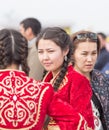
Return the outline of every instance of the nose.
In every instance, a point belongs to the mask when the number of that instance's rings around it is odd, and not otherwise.
[[[92,56],[90,55],[87,56],[87,61],[92,61]]]
[[[43,54],[43,59],[45,60],[49,58],[48,54],[45,52]]]

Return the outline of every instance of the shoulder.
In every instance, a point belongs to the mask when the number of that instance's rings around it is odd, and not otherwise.
[[[51,84],[46,82],[47,83],[43,82],[39,82],[41,83],[36,83],[37,86],[40,91],[39,92],[39,99],[43,101],[42,102],[44,106],[42,107],[48,107],[49,104],[52,99],[52,98],[54,94],[54,90]],[[38,93],[37,92],[37,94],[38,94]]]
[[[88,79],[83,75],[76,71],[73,67],[72,65],[72,68],[69,69],[68,72],[67,76],[70,76],[68,77],[75,81],[83,81],[81,82],[85,81],[88,82]]]
[[[91,89],[90,84],[90,83],[88,79],[83,75],[79,73],[73,69],[71,70],[73,71],[68,72],[67,77],[69,81],[70,83],[71,81],[71,85],[72,87],[71,88],[75,90],[81,90],[81,89],[90,91],[90,87]]]
[[[94,69],[91,73],[92,77],[93,80],[95,78],[105,80],[103,81],[109,80],[108,76],[107,75],[103,73],[98,70]]]
[[[40,83],[35,83],[40,87],[41,87],[42,90],[48,91],[52,93],[53,93],[53,88],[51,84],[47,82],[38,82]]]
[[[92,72],[92,77],[91,80],[93,85],[94,83],[97,87],[99,84],[99,87],[108,88],[109,86],[109,78],[103,73],[99,71],[94,69]]]
[[[30,44],[28,48],[29,50],[29,54],[31,52],[32,53],[36,53],[37,52],[36,43],[35,42],[33,43],[31,45]]]
[[[44,93],[48,92],[46,93],[50,92],[49,93],[51,92],[53,95],[53,89],[52,85],[48,82],[41,81],[37,81],[32,78],[26,77],[29,78],[29,83],[33,85],[35,89],[37,87],[40,91],[41,93],[43,90],[43,94]]]

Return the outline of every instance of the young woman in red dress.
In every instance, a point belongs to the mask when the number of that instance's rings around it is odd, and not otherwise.
[[[99,54],[100,48],[101,47],[99,38],[96,33],[89,31],[82,30],[75,33],[71,36],[73,48],[73,53],[72,58],[74,69],[81,74],[85,76],[89,80],[93,91],[93,95],[91,100],[93,111],[94,119],[94,123],[95,129],[93,130],[108,130],[109,128],[109,88],[109,80],[107,76],[97,70],[94,69],[95,63],[96,63],[98,54]]]
[[[52,84],[55,91],[55,93],[52,100],[50,104],[50,107],[48,113],[50,117],[50,118],[49,122],[47,126],[47,130],[93,130],[94,128],[94,124],[92,110],[91,104],[92,92],[89,82],[86,77],[75,71],[71,63],[72,51],[72,46],[71,42],[70,37],[64,30],[58,27],[50,27],[52,28],[47,28],[45,29],[38,35],[36,45],[38,52],[39,59],[41,63],[44,67],[47,72],[47,73],[42,81],[49,82]],[[60,104],[63,104],[67,107],[64,107]]]
[[[0,30],[0,130],[41,130],[43,126],[43,124],[48,107],[51,99],[52,99],[53,91],[51,84],[42,82],[40,83],[27,76],[29,71],[27,64],[28,46],[26,39],[18,32],[14,30],[8,29],[2,29],[4,30]]]

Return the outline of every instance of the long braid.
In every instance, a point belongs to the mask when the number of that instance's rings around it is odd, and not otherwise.
[[[22,70],[27,74],[29,73],[29,69],[27,63],[28,49],[28,45],[27,41],[20,33],[15,30],[9,29],[4,29],[0,31],[0,69],[4,69],[8,67],[9,65],[16,64],[17,66],[21,66]]]
[[[27,60],[22,58],[21,63],[23,72],[24,71],[28,76],[29,74],[29,68],[27,64]]]
[[[10,64],[11,64],[12,56],[11,47],[10,49],[10,44],[11,40],[9,36],[9,31],[4,33],[3,34],[1,30],[0,35],[0,69],[4,69]]]
[[[62,82],[63,79],[67,71],[67,67],[68,67],[70,60],[71,62],[71,56],[72,52],[71,49],[72,51],[72,47],[69,51],[68,55],[67,56],[67,61],[64,60],[64,62],[62,66],[61,70],[54,84],[54,89],[57,90],[58,90],[59,87]]]
[[[0,69],[6,68],[5,67],[4,63],[4,59],[5,55],[4,57],[4,51],[3,42],[0,41]]]
[[[14,41],[16,41],[15,47],[15,51],[14,54],[15,52],[18,57],[16,58],[15,56],[15,62],[19,62],[19,64],[20,64],[23,71],[28,75],[29,73],[29,68],[27,62],[28,48],[26,39],[25,39],[20,33],[18,38],[18,36],[14,38]],[[14,32],[14,35],[17,35],[19,35],[15,33],[17,32]]]

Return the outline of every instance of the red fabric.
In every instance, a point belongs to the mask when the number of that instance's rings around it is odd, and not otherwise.
[[[50,108],[48,114],[52,117],[56,124],[48,124],[51,125],[56,125],[58,124],[61,130],[86,130],[86,128],[87,126],[93,129],[94,128],[93,117],[92,109],[91,104],[91,100],[92,92],[91,87],[88,80],[83,76],[75,71],[72,66],[69,66],[68,68],[68,72],[64,78],[64,79],[61,85],[60,84],[60,89],[56,92],[51,103]],[[44,81],[49,83],[52,78],[52,73],[50,72],[45,76]],[[80,128],[79,126],[80,124]]]
[[[0,129],[11,130],[35,130],[41,130],[42,128],[46,112],[47,112],[47,107],[48,107],[53,94],[53,89],[51,85],[47,83],[39,83],[32,79],[27,77],[25,73],[24,72],[8,70],[6,71],[0,71]]]

